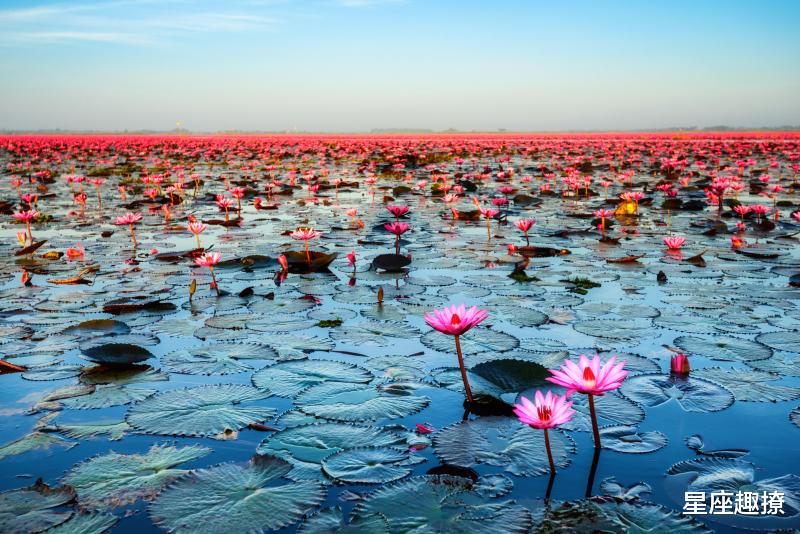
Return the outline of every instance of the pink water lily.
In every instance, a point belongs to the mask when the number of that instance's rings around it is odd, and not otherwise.
[[[669,250],[678,250],[685,244],[686,240],[684,237],[678,236],[671,236],[669,237],[664,237],[663,241]]]
[[[404,205],[390,205],[385,208],[395,217],[396,221],[397,220],[404,215],[409,211],[409,207]]]
[[[515,226],[524,233],[524,236],[526,240],[526,245],[529,246],[529,237],[528,233],[531,228],[536,222],[534,219],[521,219],[514,222]]]
[[[680,353],[672,356],[670,364],[670,369],[672,373],[682,375],[688,375],[690,372],[690,363],[688,357],[684,354]]]
[[[589,404],[595,447],[600,449],[601,445],[594,404],[594,395],[602,395],[608,391],[614,390],[620,387],[628,372],[623,369],[625,361],[616,364],[616,356],[612,356],[606,363],[602,363],[598,354],[590,361],[583,353],[579,358],[578,365],[569,359],[565,359],[559,370],[550,370],[551,376],[547,380],[560,386],[567,388],[567,395],[576,392],[587,394]]]
[[[212,278],[211,286],[219,296],[219,288],[215,277],[214,268],[221,260],[221,253],[208,253],[194,259],[194,263],[199,266],[208,267],[210,271]]]
[[[188,228],[191,233],[196,237],[197,246],[198,250],[202,248],[199,235],[208,227],[206,225],[200,222],[194,221],[188,224]]]
[[[116,225],[127,225],[130,231],[134,247],[136,247],[138,244],[135,233],[134,225],[142,219],[142,213],[135,213],[129,212],[121,216],[116,217],[115,222]]]
[[[30,242],[33,243],[33,240],[31,230],[31,223],[39,214],[39,212],[34,210],[28,210],[19,212],[13,214],[13,217],[17,220],[22,222],[26,225],[26,229],[28,236]]]
[[[399,243],[401,235],[410,230],[410,226],[406,223],[398,222],[392,222],[384,225],[385,229],[396,236],[396,240],[395,244],[396,254],[398,255],[400,254],[399,247]]]
[[[514,404],[514,412],[522,423],[544,431],[546,449],[551,472],[555,473],[556,469],[552,454],[549,438],[548,429],[555,427],[570,421],[575,412],[571,407],[573,403],[567,400],[568,395],[560,396],[549,391],[543,396],[541,390],[536,390],[534,397],[534,403],[524,396],[520,397],[521,404]]]
[[[473,399],[463,360],[463,356],[459,337],[488,318],[488,310],[480,309],[476,306],[467,309],[463,303],[458,306],[452,305],[441,310],[434,309],[432,314],[425,314],[424,319],[429,326],[442,333],[454,336],[457,355],[462,378],[468,402],[472,403]]]
[[[321,236],[323,232],[317,231],[310,227],[300,227],[289,235],[295,240],[303,240],[305,244],[305,250],[308,263],[310,267],[311,262],[309,246],[309,240],[317,238]]]

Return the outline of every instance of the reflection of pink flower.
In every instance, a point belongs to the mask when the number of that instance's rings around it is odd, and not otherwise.
[[[535,391],[534,403],[524,396],[520,396],[521,404],[514,404],[514,412],[522,423],[527,424],[538,429],[552,428],[570,421],[574,413],[573,408],[571,410],[572,402],[567,400],[566,396],[561,397],[549,391],[543,396],[540,390]]]
[[[685,237],[677,236],[671,236],[669,237],[664,237],[663,241],[669,250],[679,250],[683,246],[686,241]]]

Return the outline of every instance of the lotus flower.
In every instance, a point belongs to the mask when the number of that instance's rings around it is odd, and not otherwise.
[[[13,214],[13,217],[17,220],[25,223],[28,236],[31,243],[33,242],[30,223],[39,215],[39,212],[34,210],[27,210],[19,212]]]
[[[488,239],[491,240],[491,219],[499,213],[499,210],[492,208],[484,208],[479,206],[478,209],[481,214],[485,217],[487,225],[487,231]]]
[[[690,371],[690,363],[688,357],[684,354],[680,353],[675,355],[671,357],[670,368],[672,373],[682,375],[688,375]]]
[[[677,236],[663,237],[663,241],[669,250],[679,250],[683,246],[686,241],[685,237]]]
[[[468,402],[473,401],[463,360],[459,337],[463,334],[479,324],[488,317],[488,311],[474,306],[467,310],[463,303],[457,307],[452,305],[441,310],[434,309],[433,314],[425,314],[424,319],[429,326],[442,333],[454,336],[458,360]]]
[[[209,267],[210,272],[212,277],[212,281],[211,286],[216,292],[219,296],[219,290],[214,271],[213,267],[220,262],[221,258],[221,253],[211,253],[209,254],[205,254],[201,256],[194,259],[194,263],[199,266]]]
[[[387,209],[397,220],[402,216],[408,212],[409,210],[408,206],[402,205],[388,205]]]
[[[133,213],[129,212],[121,216],[115,218],[115,225],[128,225],[131,235],[134,247],[138,245],[135,234],[134,225],[142,219],[142,213]]]
[[[567,395],[561,397],[549,391],[543,396],[540,390],[536,390],[533,403],[527,397],[521,396],[521,404],[514,404],[514,412],[522,423],[544,431],[545,442],[551,473],[555,473],[556,469],[552,454],[549,438],[548,429],[555,427],[570,421],[575,411],[571,408],[572,401],[566,401]]]
[[[406,223],[398,222],[384,224],[384,228],[391,233],[395,234],[396,238],[395,249],[396,247],[396,254],[399,255],[400,254],[399,247],[400,236],[409,230],[411,226]]]
[[[348,265],[354,267],[355,267],[356,257],[355,251],[353,249],[351,252],[346,255],[346,256],[348,260]]]
[[[604,209],[600,209],[593,212],[594,216],[601,218],[601,232],[604,233],[605,229],[605,219],[609,217],[613,216],[614,212],[612,210]]]
[[[593,395],[602,395],[606,392],[619,388],[629,371],[623,370],[625,361],[616,364],[616,356],[613,356],[603,365],[598,354],[591,361],[584,355],[580,355],[578,365],[566,358],[559,370],[550,370],[551,375],[547,380],[568,389],[567,395],[576,391],[583,394],[587,394],[588,398],[594,438],[595,447],[599,449],[601,445],[594,404]]]
[[[520,230],[523,231],[526,241],[526,245],[529,246],[529,238],[528,233],[530,229],[535,223],[535,219],[521,219],[514,222],[515,226]]]
[[[197,248],[200,249],[202,248],[200,241],[199,235],[208,227],[200,222],[194,221],[189,223],[188,228],[191,233],[195,235],[197,243]]]
[[[309,247],[309,240],[320,237],[323,232],[317,231],[310,227],[299,227],[298,229],[290,234],[290,237],[297,240],[303,240],[305,244],[305,250],[309,266],[311,265],[311,261]]]

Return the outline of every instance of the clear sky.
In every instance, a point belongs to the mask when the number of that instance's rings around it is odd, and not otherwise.
[[[628,129],[718,125],[765,126],[800,124],[800,0],[548,0],[229,0],[225,1],[159,0],[0,0],[0,129],[171,129],[179,119],[185,128],[198,131],[233,129],[264,130],[362,131],[377,128],[406,128],[507,130]]]

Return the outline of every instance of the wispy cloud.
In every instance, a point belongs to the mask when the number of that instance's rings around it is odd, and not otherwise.
[[[93,3],[44,5],[22,8],[0,10],[0,44],[42,44],[87,41],[135,45],[150,45],[167,42],[175,38],[184,38],[188,35],[208,33],[226,33],[270,30],[281,22],[277,19],[260,13],[229,11],[213,11],[218,4],[186,0],[112,0]],[[205,5],[212,8],[204,10]]]
[[[388,4],[398,4],[403,2],[405,0],[332,0],[332,3],[344,7],[365,7]]]
[[[6,33],[0,38],[0,42],[32,43],[41,44],[48,44],[70,42],[95,42],[112,43],[134,45],[141,45],[152,44],[153,40],[145,35],[128,33],[112,32],[55,31],[44,31],[42,32],[16,32]]]

